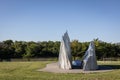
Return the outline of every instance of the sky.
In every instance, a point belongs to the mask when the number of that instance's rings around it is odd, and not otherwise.
[[[67,30],[71,41],[75,39],[79,40],[80,42],[91,41],[94,39],[98,38],[103,41],[108,42],[114,42],[112,43],[120,42],[120,0],[0,0],[0,41],[8,40],[8,39],[20,41],[50,41],[48,40],[55,41],[61,41],[62,36]]]

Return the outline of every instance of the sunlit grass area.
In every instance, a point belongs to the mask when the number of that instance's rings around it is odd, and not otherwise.
[[[39,69],[45,67],[46,64],[54,62],[52,61],[38,61],[36,62],[0,62],[0,80],[120,80],[120,61],[98,61],[98,62],[99,65],[103,65],[110,66],[114,68],[114,70],[112,71],[101,73],[88,73],[90,74],[86,73],[73,74],[63,73],[65,74],[61,73],[56,73],[42,72],[36,71]]]

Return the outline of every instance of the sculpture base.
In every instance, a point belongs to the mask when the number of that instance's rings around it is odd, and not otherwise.
[[[60,73],[90,73],[99,72],[103,72],[112,71],[113,69],[109,67],[105,66],[99,66],[101,67],[97,70],[91,71],[83,71],[83,69],[75,69],[65,70],[61,69],[58,67],[58,63],[50,63],[52,64],[47,64],[47,66],[45,68],[37,70],[40,71],[47,72]]]

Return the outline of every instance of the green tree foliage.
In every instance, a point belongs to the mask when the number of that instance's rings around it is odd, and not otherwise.
[[[107,58],[116,57],[120,57],[119,53],[120,55],[120,45],[113,44],[101,41],[97,39],[95,39],[94,42],[95,42],[96,52],[97,59]]]
[[[10,61],[10,60],[13,56],[14,52],[13,41],[11,40],[5,40],[7,41],[2,41],[4,42],[0,43],[1,44],[0,47],[0,56],[2,62],[3,58],[5,60]]]
[[[25,52],[25,49],[27,45],[27,43],[23,41],[15,41],[14,44],[15,51],[14,56],[16,58],[22,58],[22,56]]]
[[[21,41],[17,41],[13,42],[12,40],[5,40],[7,41],[0,42],[0,61],[5,60],[10,60],[12,58],[28,58],[26,59],[30,60],[30,58],[41,57],[58,57],[59,53],[60,43],[59,41],[53,42],[55,41],[49,41],[35,42],[31,41],[29,42]],[[116,44],[109,43],[101,41],[98,39],[94,39],[96,53],[97,59],[107,58],[112,57],[120,57],[120,45]],[[71,43],[71,50],[72,56],[73,56],[75,60],[77,57],[82,58],[82,57],[85,53],[88,48],[90,42],[80,42],[77,40],[73,40]]]
[[[78,42],[78,40],[73,40],[71,43],[71,49],[72,55],[74,58],[75,61],[76,57],[78,57],[81,53],[82,47],[81,43]]]
[[[38,44],[42,45],[41,46],[41,51],[40,52],[42,57],[54,57],[58,56],[59,52],[60,41],[59,43],[59,41],[53,42],[54,41],[50,41],[46,42],[48,41],[44,41]]]

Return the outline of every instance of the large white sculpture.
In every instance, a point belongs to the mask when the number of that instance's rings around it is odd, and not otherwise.
[[[64,69],[71,69],[72,67],[72,58],[71,54],[70,41],[67,31],[62,37],[61,45],[60,46],[59,58],[58,65],[59,63],[59,68]]]
[[[95,52],[95,48],[93,40],[90,44],[88,49],[85,54],[83,58],[83,70],[86,71],[94,70],[98,69],[96,57]]]

